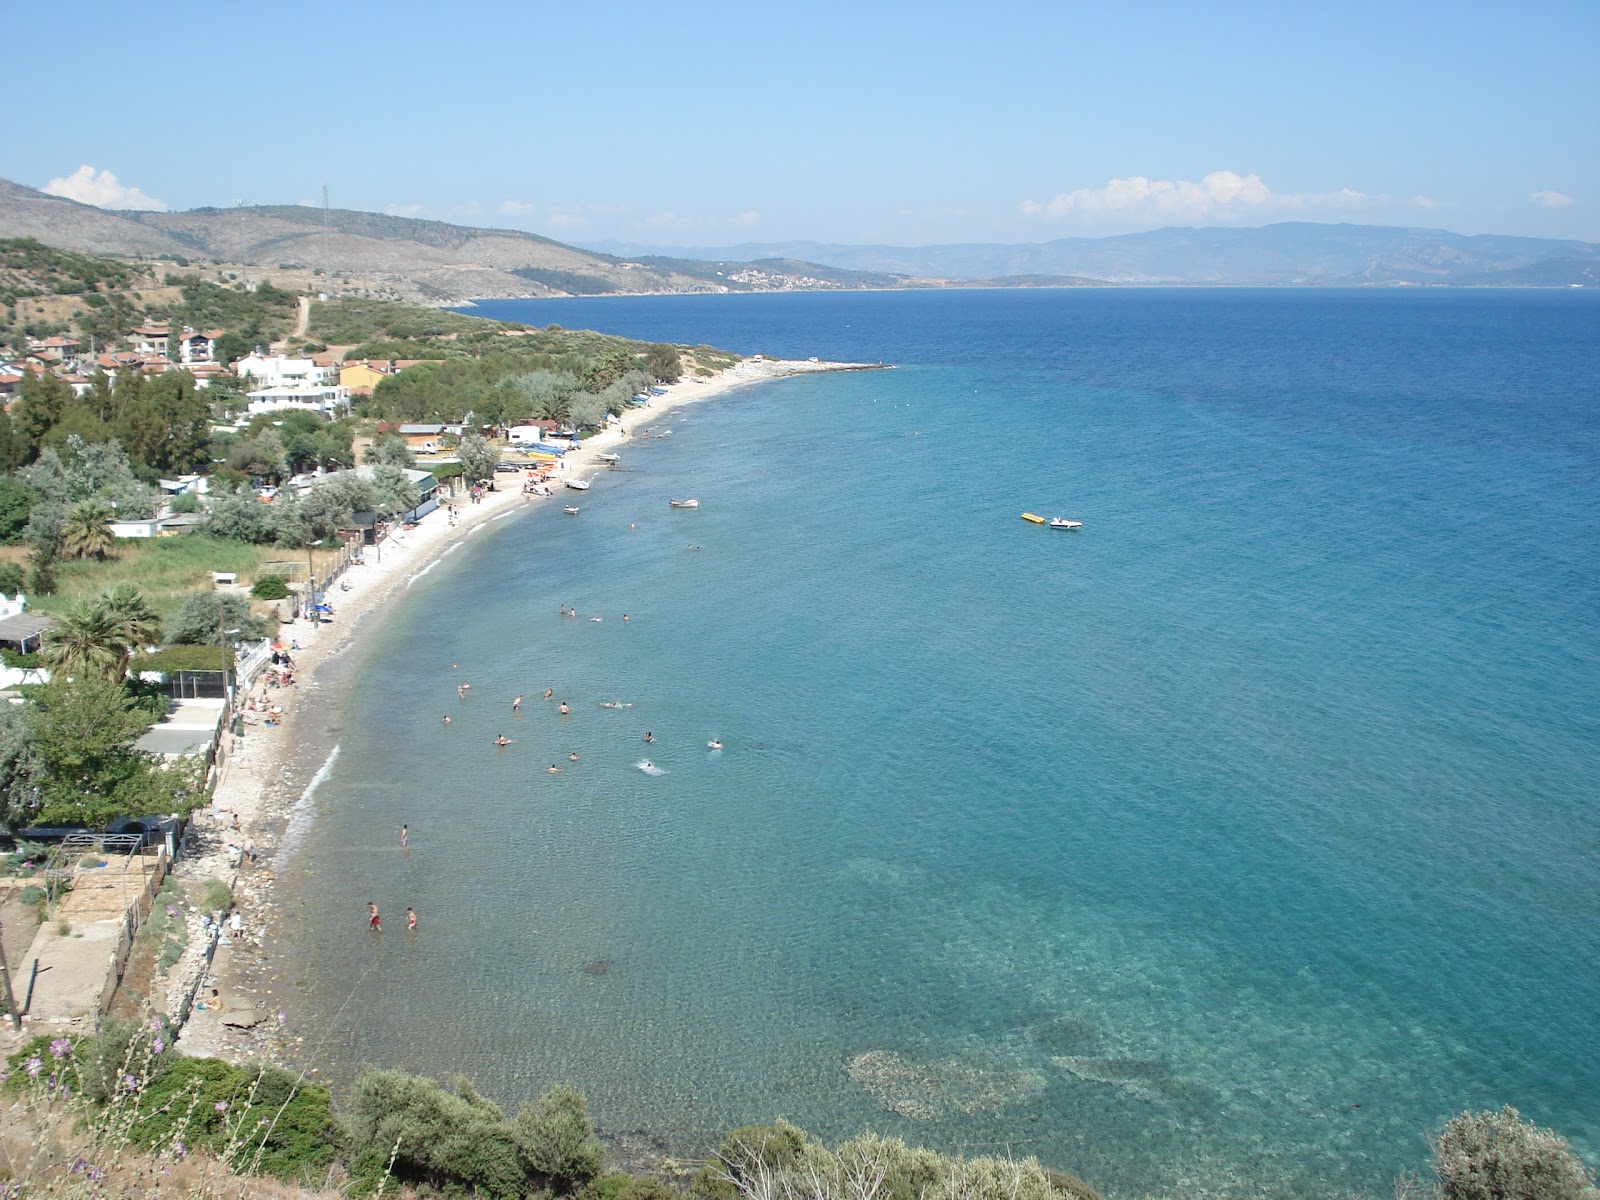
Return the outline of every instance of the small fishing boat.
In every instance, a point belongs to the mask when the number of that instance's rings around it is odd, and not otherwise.
[[[1082,522],[1059,517],[1052,517],[1049,521],[1049,527],[1053,529],[1073,530],[1082,528]]]
[[[568,478],[564,481],[567,488],[574,490],[587,490],[591,485],[589,481],[573,477],[575,478]]]
[[[687,498],[685,499],[669,499],[669,506],[676,509],[697,509],[700,503],[697,498]]]
[[[1045,518],[1035,514],[1027,512],[1023,512],[1021,516],[1023,520],[1035,524],[1041,525],[1045,524]]]
[[[580,510],[577,505],[565,505],[563,510],[566,515],[577,516]]]
[[[596,455],[597,461],[613,467],[620,464],[620,455],[613,453],[604,453]]]

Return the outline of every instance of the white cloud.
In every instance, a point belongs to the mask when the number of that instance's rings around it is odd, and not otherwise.
[[[538,211],[537,205],[530,202],[506,199],[497,207],[500,215],[520,217],[533,217]]]
[[[759,223],[759,214],[754,210],[749,210],[736,214],[731,220],[731,224],[738,227],[753,227]]]
[[[1418,194],[1412,198],[1411,204],[1416,207],[1426,209],[1435,209],[1441,206],[1440,201],[1430,197]]]
[[[588,224],[588,219],[581,215],[573,213],[553,213],[544,219],[547,227],[562,230],[582,228]]]
[[[96,171],[92,166],[83,165],[69,175],[51,180],[40,189],[45,193],[108,209],[152,211],[165,211],[168,207],[165,202],[147,195],[137,188],[123,185],[110,170]]]
[[[403,205],[391,203],[385,206],[384,212],[388,215],[417,218],[428,216],[431,210],[420,204],[409,204]]]
[[[1321,208],[1352,208],[1387,202],[1388,196],[1367,194],[1347,187],[1323,194],[1274,193],[1256,173],[1243,176],[1225,169],[1208,174],[1198,182],[1183,180],[1154,180],[1139,176],[1111,180],[1100,188],[1081,188],[1060,194],[1045,202],[1025,200],[1018,206],[1025,215],[1051,219],[1189,220],[1238,217],[1248,212]]]
[[[1530,193],[1528,199],[1536,205],[1549,208],[1558,208],[1570,206],[1575,202],[1572,196],[1553,190],[1540,190]]]

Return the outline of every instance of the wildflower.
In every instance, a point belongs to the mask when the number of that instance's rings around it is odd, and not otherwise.
[[[180,1140],[175,1140],[172,1147],[173,1151],[180,1160],[186,1158],[188,1152],[184,1143]]]
[[[71,1040],[64,1038],[53,1039],[48,1049],[52,1057],[59,1060],[71,1051],[72,1045]]]
[[[42,1061],[36,1054],[25,1061],[23,1065],[30,1077],[37,1078],[42,1068]]]
[[[123,1085],[128,1092],[135,1092],[139,1090],[139,1082],[135,1076],[131,1074],[125,1074],[123,1078]]]
[[[219,1113],[224,1113],[228,1110],[229,1106],[228,1102],[224,1101],[217,1101],[214,1106],[215,1111]]]
[[[149,1028],[155,1032],[161,1032],[163,1025],[161,1017],[152,1017],[149,1022]]]
[[[160,1054],[164,1052],[165,1046],[164,1040],[159,1036],[151,1040],[151,1052],[154,1054]]]

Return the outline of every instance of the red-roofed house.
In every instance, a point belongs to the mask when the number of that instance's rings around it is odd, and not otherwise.
[[[127,337],[135,352],[141,354],[165,354],[171,327],[165,325],[145,324],[133,329]]]
[[[214,361],[215,343],[225,332],[220,329],[211,329],[199,331],[187,327],[179,339],[180,355],[181,361],[186,364],[195,363],[209,363]]]

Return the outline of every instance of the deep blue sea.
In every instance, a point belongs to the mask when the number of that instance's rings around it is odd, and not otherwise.
[[[777,355],[894,363],[894,369],[764,383],[668,415],[585,495],[576,521],[549,505],[486,526],[417,581],[352,663],[338,757],[316,797],[312,835],[290,869],[309,1040],[334,1061],[464,1073],[511,1107],[557,1078],[579,1084],[608,1135],[695,1158],[728,1126],[783,1116],[834,1140],[868,1127],[949,1150],[1033,1153],[1118,1197],[1385,1195],[1398,1172],[1426,1165],[1426,1135],[1458,1110],[1511,1104],[1600,1156],[1600,295],[1571,292],[1094,290],[621,298],[482,304],[480,314]],[[418,934],[366,932],[366,900],[419,914]],[[1022,510],[1082,520],[1073,534],[1022,523]]]

